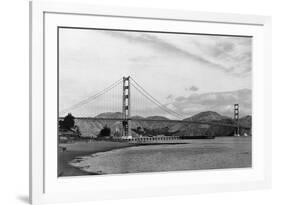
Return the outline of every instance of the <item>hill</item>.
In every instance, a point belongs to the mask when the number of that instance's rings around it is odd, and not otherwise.
[[[248,126],[251,127],[252,125],[252,116],[248,115],[239,119],[239,124],[244,126]]]
[[[94,117],[99,118],[122,118],[122,113],[120,112],[105,112],[107,113],[102,113]]]
[[[148,116],[150,117],[146,117],[145,119],[156,120],[171,120],[169,118],[161,116]]]
[[[189,118],[183,119],[186,121],[203,121],[201,122],[205,121],[209,122],[210,121],[217,121],[227,119],[228,117],[223,116],[217,113],[218,112],[210,111],[203,111],[205,112],[201,112]]]

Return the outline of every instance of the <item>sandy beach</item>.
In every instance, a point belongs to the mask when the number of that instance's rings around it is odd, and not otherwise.
[[[66,150],[62,152],[61,150],[58,154],[58,176],[75,176],[90,175],[94,175],[98,173],[93,173],[85,171],[81,169],[70,165],[69,163],[75,159],[79,162],[79,158],[85,156],[100,152],[111,151],[111,150],[134,146],[133,144],[130,144],[126,142],[119,142],[99,141],[96,141],[92,142],[79,142],[64,144],[60,144],[59,147],[63,147],[67,149]]]

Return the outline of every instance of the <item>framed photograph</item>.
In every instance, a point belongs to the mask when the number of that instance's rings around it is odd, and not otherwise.
[[[32,204],[154,196],[225,191],[235,191],[270,187],[271,179],[271,51],[271,17],[247,15],[224,14],[153,9],[119,8],[104,7],[88,4],[39,2],[30,2],[30,200]]]

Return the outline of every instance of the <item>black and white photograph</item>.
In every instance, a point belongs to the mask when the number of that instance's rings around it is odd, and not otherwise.
[[[252,36],[219,35],[200,33],[189,33],[137,30],[121,30],[93,28],[58,27],[58,63],[57,67],[58,95],[57,122],[58,154],[57,177],[92,175],[117,174],[205,170],[218,169],[252,168]]]

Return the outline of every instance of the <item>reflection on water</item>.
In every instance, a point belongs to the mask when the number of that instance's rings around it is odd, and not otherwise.
[[[89,172],[108,174],[126,173],[151,172],[185,170],[215,169],[226,168],[234,168],[251,167],[251,137],[225,137],[223,138],[219,138],[207,140],[186,140],[189,144],[163,145],[157,145],[132,147],[100,153],[94,154],[90,156],[83,157],[81,161],[78,162],[72,161],[71,165]]]

